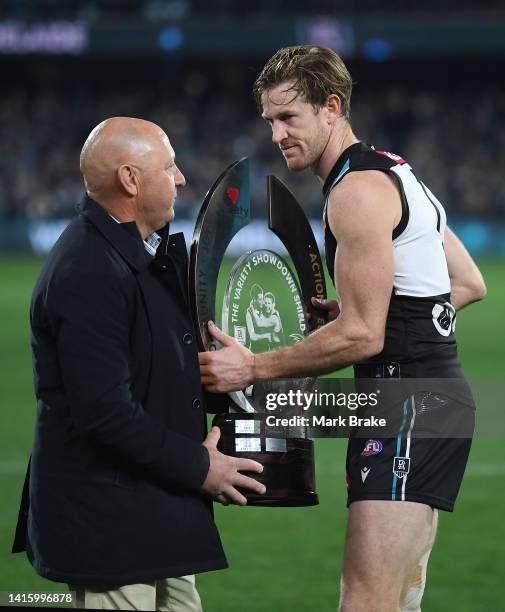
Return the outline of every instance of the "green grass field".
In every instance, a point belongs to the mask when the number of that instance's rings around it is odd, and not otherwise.
[[[320,503],[319,507],[304,509],[226,508],[216,507],[216,517],[231,566],[229,570],[201,575],[197,582],[207,612],[293,612],[302,611],[328,612],[336,609],[346,514],[344,476],[345,441],[339,440],[319,440],[316,447],[317,481]],[[429,612],[475,612],[505,609],[505,451],[503,438],[481,438],[474,442],[468,469],[454,515],[442,513],[438,538],[429,567],[429,580],[422,610]],[[0,590],[45,591],[62,591],[63,586],[38,577],[24,556],[9,554],[26,462],[30,452],[35,414],[29,345],[28,308],[31,291],[42,262],[32,258],[2,258],[0,262],[0,402],[0,433],[1,437],[0,474],[2,484],[0,502]],[[472,378],[504,378],[505,353],[502,322],[505,300],[505,261],[481,261],[481,266],[488,285],[488,299],[481,304],[470,307],[458,316],[458,337],[461,358],[467,375]]]

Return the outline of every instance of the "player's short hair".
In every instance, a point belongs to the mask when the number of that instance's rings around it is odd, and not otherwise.
[[[264,299],[271,299],[272,302],[275,306],[275,298],[274,294],[270,292],[266,292],[265,294],[264,292]]]
[[[316,111],[323,106],[329,95],[336,94],[340,99],[342,116],[349,120],[350,116],[350,101],[353,82],[350,74],[342,60],[334,51],[324,46],[312,45],[298,45],[280,49],[269,59],[254,83],[253,92],[258,109],[262,112],[261,96],[266,91],[286,81],[294,81],[293,90],[297,95],[302,95],[305,101],[313,105]]]

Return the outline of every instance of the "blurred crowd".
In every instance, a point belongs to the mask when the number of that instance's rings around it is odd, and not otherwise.
[[[3,0],[0,4],[0,18],[46,19],[50,18],[83,19],[90,21],[95,19],[125,17],[135,18],[144,17],[152,20],[163,19],[182,19],[190,16],[223,13],[230,15],[286,14],[286,0],[70,0]],[[386,2],[382,0],[313,0],[309,3],[304,0],[289,0],[289,11],[297,14],[320,12],[328,14],[339,13],[387,12],[408,11],[424,12],[429,11],[448,11],[452,10],[477,12],[504,9],[502,0],[432,0],[390,0]]]
[[[110,88],[94,87],[89,83],[67,87],[42,87],[29,91],[18,84],[6,89],[0,99],[0,217],[64,218],[73,216],[75,205],[84,193],[79,171],[79,151],[90,130],[104,118],[117,115],[142,117],[156,122],[166,130],[177,153],[177,162],[187,178],[187,186],[180,190],[175,213],[181,218],[194,218],[206,192],[225,167],[243,155],[251,158],[253,216],[266,216],[266,175],[275,174],[288,185],[311,217],[320,217],[323,205],[320,184],[309,172],[297,174],[288,173],[280,153],[270,140],[270,127],[258,116],[251,96],[244,90],[209,89],[204,72],[190,71],[181,78],[177,88],[152,88],[147,84],[133,89],[128,83]],[[352,102],[352,124],[357,137],[380,148],[399,154],[413,166],[417,174],[444,204],[449,214],[476,218],[505,219],[505,93],[472,91],[466,95],[448,90],[414,92],[396,86],[379,90],[355,90]]]

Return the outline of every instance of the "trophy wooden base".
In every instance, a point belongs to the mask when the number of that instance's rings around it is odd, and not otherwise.
[[[305,437],[286,437],[286,429],[272,428],[266,425],[267,414],[261,413],[220,413],[214,418],[213,424],[221,428],[221,437],[217,448],[227,455],[252,459],[262,464],[264,468],[262,474],[248,474],[265,485],[267,490],[263,496],[244,490],[240,491],[248,499],[248,505],[275,507],[313,506],[319,504],[315,490],[314,449],[313,441]],[[304,434],[303,428],[294,428],[294,434]]]

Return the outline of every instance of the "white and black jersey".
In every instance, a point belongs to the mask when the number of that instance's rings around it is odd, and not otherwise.
[[[444,233],[446,225],[446,216],[443,206],[425,185],[416,176],[410,165],[397,155],[376,149],[360,141],[344,150],[332,169],[324,184],[323,193],[327,201],[331,190],[350,172],[369,170],[383,171],[393,178],[400,193],[402,208],[401,220],[392,233],[394,268],[393,292],[390,303],[386,327],[385,345],[382,353],[360,365],[404,364],[416,362],[417,367],[407,372],[404,365],[404,375],[430,377],[460,377],[454,333],[456,320],[455,311],[450,302],[450,281],[444,249]],[[329,272],[333,278],[337,243],[327,221],[327,205],[324,214],[325,255]],[[358,366],[356,375],[372,375],[361,371]],[[434,360],[434,350],[438,357]]]
[[[343,151],[324,184],[323,192],[327,202],[331,191],[349,172],[367,170],[383,171],[393,178],[400,193],[402,208],[401,220],[392,233],[394,268],[393,290],[387,316],[384,348],[380,354],[354,365],[355,375],[362,387],[379,378],[422,378],[422,392],[406,392],[405,382],[396,387],[399,396],[386,402],[388,419],[398,424],[397,437],[365,440],[358,429],[349,439],[346,464],[348,495],[347,505],[360,500],[417,501],[443,510],[452,511],[458,493],[470,450],[474,419],[474,407],[471,392],[460,368],[455,338],[455,311],[450,301],[450,281],[444,249],[445,213],[441,204],[402,158],[389,152],[379,151],[364,143],[357,143]],[[329,227],[325,205],[324,217],[325,251],[328,268],[333,278],[337,242]],[[454,437],[454,422],[464,422],[469,437]],[[448,385],[448,378],[457,379],[457,385]]]

